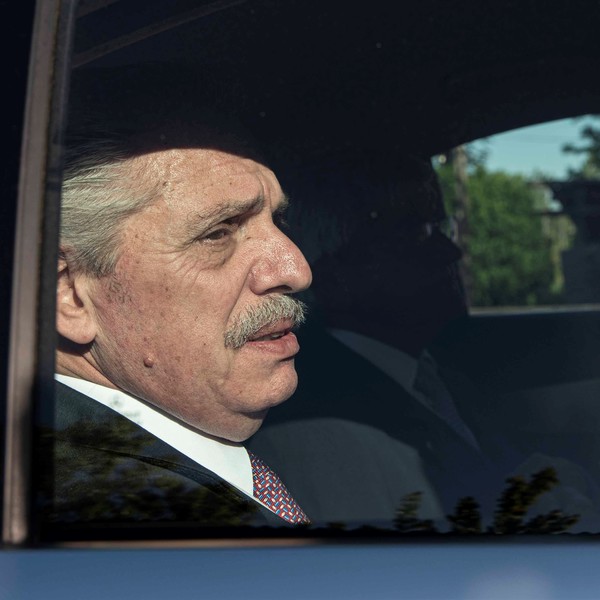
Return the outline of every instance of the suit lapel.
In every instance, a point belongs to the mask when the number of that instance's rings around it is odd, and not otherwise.
[[[475,450],[445,422],[407,392],[401,386],[362,357],[349,349],[323,330],[317,331],[307,327],[300,339],[302,349],[296,361],[299,379],[299,385],[296,394],[284,404],[272,410],[265,425],[301,419],[335,417],[372,426],[403,442],[418,451],[446,509],[450,511],[461,496],[473,495],[484,505],[492,505],[503,483],[503,476],[486,454]],[[475,434],[485,435],[484,428],[478,426]]]
[[[440,368],[440,375],[455,402],[460,414],[469,425],[478,440],[483,452],[492,459],[496,464],[500,465],[505,473],[509,473],[519,463],[524,460],[524,456],[513,446],[502,432],[498,430],[497,423],[502,422],[494,417],[497,407],[484,391],[478,388],[462,374],[448,368]]]
[[[146,465],[151,469],[155,468],[164,470],[201,486],[216,490],[241,505],[247,505],[253,509],[258,509],[254,525],[286,526],[287,522],[281,519],[269,510],[248,498],[213,472],[207,469],[114,411],[74,390],[57,382],[53,418],[52,429],[58,439],[78,448],[110,454],[118,460],[132,459]]]

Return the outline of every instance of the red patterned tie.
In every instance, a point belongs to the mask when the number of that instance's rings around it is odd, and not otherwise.
[[[254,496],[273,511],[275,514],[289,522],[298,524],[303,523],[310,523],[310,520],[292,497],[278,476],[256,456],[252,452],[248,451],[252,467]]]

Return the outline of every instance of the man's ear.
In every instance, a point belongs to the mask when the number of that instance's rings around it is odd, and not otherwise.
[[[82,276],[75,276],[69,268],[68,260],[64,257],[64,252],[60,252],[58,263],[56,308],[56,323],[57,331],[60,335],[76,344],[89,344],[94,341],[97,331],[92,304],[88,294],[88,281]]]

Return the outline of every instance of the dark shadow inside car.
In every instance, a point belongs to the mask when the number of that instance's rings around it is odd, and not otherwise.
[[[299,386],[294,398],[271,412],[264,428],[255,435],[250,444],[282,472],[291,488],[318,520],[353,525],[365,522],[392,525],[406,495],[419,493],[423,502],[421,517],[434,520],[443,531],[449,527],[445,517],[453,512],[461,498],[472,497],[480,504],[483,521],[489,525],[508,476],[529,476],[546,468],[556,469],[561,484],[540,507],[578,514],[581,519],[574,530],[595,531],[600,523],[595,506],[600,497],[597,485],[585,468],[564,458],[563,448],[549,444],[536,448],[534,443],[525,449],[515,442],[510,407],[489,388],[475,384],[468,376],[435,360],[434,341],[450,328],[459,339],[469,317],[459,267],[461,252],[439,227],[446,217],[437,178],[429,159],[403,155],[388,149],[379,155],[337,158],[296,164],[285,182],[296,207],[290,216],[290,227],[311,261],[314,274],[312,320],[302,331],[302,352],[298,358]]]

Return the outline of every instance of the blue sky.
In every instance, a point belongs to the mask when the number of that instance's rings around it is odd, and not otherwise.
[[[561,148],[566,143],[577,143],[579,139],[579,133],[585,124],[592,122],[592,117],[580,117],[573,119],[565,119],[515,130],[490,137],[485,141],[476,143],[475,148],[488,150],[487,167],[491,170],[503,170],[515,174],[519,173],[530,177],[539,172],[549,178],[561,179],[565,177],[568,167],[578,166],[584,160],[579,156],[562,153]]]

